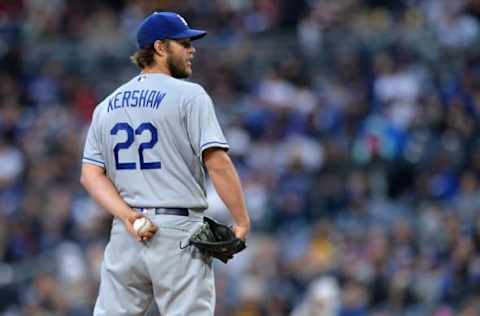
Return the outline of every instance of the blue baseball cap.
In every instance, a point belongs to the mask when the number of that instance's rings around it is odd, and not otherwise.
[[[143,20],[137,32],[137,43],[139,48],[144,48],[153,44],[156,40],[169,39],[181,39],[188,38],[192,40],[198,39],[206,35],[208,33],[204,30],[192,29],[190,28],[184,18],[178,14],[173,12],[154,12]]]

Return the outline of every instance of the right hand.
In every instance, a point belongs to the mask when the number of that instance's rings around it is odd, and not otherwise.
[[[129,233],[138,241],[146,241],[152,238],[156,231],[157,231],[157,227],[154,225],[152,225],[152,228],[146,233],[141,236],[138,235],[135,231],[133,227],[134,220],[144,217],[144,215],[138,212],[132,210],[126,214],[122,219],[124,225]]]

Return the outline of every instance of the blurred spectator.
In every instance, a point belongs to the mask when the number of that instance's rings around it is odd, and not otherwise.
[[[0,315],[90,315],[98,285],[98,275],[111,218],[81,190],[78,181],[82,143],[94,106],[116,86],[136,73],[128,58],[134,49],[135,28],[143,16],[155,9],[179,11],[195,24],[209,29],[206,42],[198,43],[193,80],[204,83],[212,94],[243,183],[254,227],[247,251],[228,265],[217,265],[217,315],[254,315],[391,316],[456,315],[480,315],[480,155],[478,134],[480,130],[480,70],[479,31],[480,8],[478,1],[464,0],[389,1],[375,0],[302,1],[270,0],[169,1],[66,1],[25,0],[0,2],[0,283]],[[209,213],[222,220],[228,220],[222,200],[209,188]]]
[[[336,280],[331,277],[322,277],[312,282],[306,295],[305,300],[291,315],[294,316],[311,316],[315,315],[330,316],[334,316],[338,315],[338,311],[340,304],[340,290]]]

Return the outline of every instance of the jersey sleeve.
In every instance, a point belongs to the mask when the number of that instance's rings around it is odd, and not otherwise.
[[[203,151],[209,148],[216,147],[222,148],[228,150],[229,146],[226,140],[216,116],[213,104],[211,99],[207,93],[202,93],[190,100],[189,105],[189,111],[187,115],[187,128],[191,145],[196,155],[202,157]]]
[[[101,149],[101,143],[99,135],[99,113],[98,108],[94,111],[92,121],[88,130],[82,159],[82,162],[96,165],[101,167],[105,167],[105,163],[103,155]]]

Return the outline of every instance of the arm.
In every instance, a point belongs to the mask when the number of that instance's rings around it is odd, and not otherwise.
[[[250,219],[247,211],[242,188],[237,172],[230,158],[226,152],[219,148],[208,148],[203,153],[203,159],[211,179],[218,194],[229,210],[236,224],[234,228],[235,236],[244,240],[250,229]]]
[[[122,220],[128,232],[138,240],[147,240],[151,238],[155,232],[156,228],[141,238],[134,232],[133,223],[137,218],[143,217],[143,215],[131,209],[123,200],[113,184],[105,174],[104,168],[92,164],[84,163],[82,166],[80,182],[94,199],[96,201],[112,215]]]

